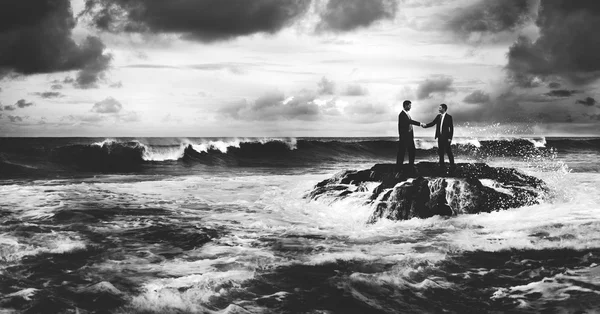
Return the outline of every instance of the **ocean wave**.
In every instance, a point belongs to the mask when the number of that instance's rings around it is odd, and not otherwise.
[[[134,172],[147,169],[157,164],[164,164],[170,167],[179,164],[200,164],[208,166],[242,167],[304,167],[330,163],[347,162],[394,162],[397,154],[397,139],[393,137],[383,138],[160,138],[50,139],[49,143],[39,139],[3,141],[0,147],[0,169],[3,177],[10,176],[33,175],[38,172],[74,171],[97,172]],[[455,137],[452,143],[453,151],[456,157],[469,160],[482,160],[498,158],[521,158],[525,160],[534,160],[554,159],[560,152],[575,153],[583,152],[582,158],[589,155],[600,154],[600,139],[596,138],[495,137],[491,138]],[[431,137],[415,139],[417,159],[437,159],[437,140]],[[53,140],[57,143],[51,146]]]

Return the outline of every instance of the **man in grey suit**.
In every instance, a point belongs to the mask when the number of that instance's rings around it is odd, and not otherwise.
[[[412,120],[408,112],[410,111],[412,102],[406,99],[403,103],[403,109],[400,113],[398,119],[398,126],[399,140],[396,165],[396,173],[401,173],[406,151],[408,151],[409,159],[409,170],[414,170],[414,163],[416,147],[415,148],[414,138],[413,125],[418,125],[425,126],[422,123]]]
[[[455,169],[454,158],[451,148],[451,144],[453,137],[453,133],[454,129],[453,124],[453,120],[451,115],[446,113],[448,108],[446,104],[440,104],[439,109],[439,113],[434,120],[430,123],[424,125],[424,128],[428,128],[436,125],[436,130],[435,137],[438,141],[438,151],[440,167],[445,167],[444,159],[444,155],[447,154],[449,161],[451,170]]]

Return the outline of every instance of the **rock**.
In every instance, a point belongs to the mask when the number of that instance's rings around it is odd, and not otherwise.
[[[415,169],[406,171],[399,175],[394,173],[394,164],[376,164],[370,169],[357,171],[349,170],[338,173],[333,177],[318,183],[305,197],[314,200],[325,197],[331,202],[354,196],[365,198],[365,203],[373,206],[375,210],[367,222],[373,223],[382,218],[394,220],[403,220],[415,218],[427,218],[436,215],[446,216],[487,212],[538,204],[548,191],[546,184],[540,179],[527,175],[511,168],[491,167],[484,163],[461,163],[449,174],[439,168],[436,162],[422,162],[415,165]],[[366,186],[373,183],[378,185],[370,190]]]

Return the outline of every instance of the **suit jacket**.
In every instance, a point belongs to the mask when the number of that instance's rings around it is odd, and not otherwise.
[[[427,128],[436,125],[436,129],[435,138],[452,139],[454,130],[453,125],[453,121],[452,116],[446,113],[444,118],[443,125],[440,126],[441,118],[441,114],[438,114],[434,120],[424,126]]]
[[[402,139],[408,139],[411,132],[409,132],[410,128],[410,124],[416,125],[420,125],[420,123],[409,118],[407,114],[403,111],[401,111],[399,115],[398,122],[398,128],[399,138]]]

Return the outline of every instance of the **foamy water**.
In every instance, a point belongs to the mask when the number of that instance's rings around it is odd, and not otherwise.
[[[13,279],[11,269],[20,269],[32,261],[26,258],[51,254],[84,254],[86,267],[69,269],[80,277],[60,283],[78,291],[85,288],[85,278],[102,278],[124,289],[124,281],[136,289],[124,292],[126,302],[116,311],[169,313],[192,312],[278,312],[272,302],[284,304],[295,298],[286,285],[304,285],[300,278],[288,283],[271,278],[268,274],[282,272],[281,278],[296,278],[293,269],[306,267],[324,272],[333,264],[342,271],[334,286],[377,308],[393,309],[399,305],[370,298],[368,294],[401,298],[404,291],[427,294],[433,291],[464,291],[453,276],[464,278],[495,273],[493,268],[466,268],[451,272],[445,265],[471,253],[503,254],[508,251],[581,250],[597,249],[600,240],[600,173],[572,173],[563,165],[541,168],[526,162],[521,169],[546,181],[552,190],[552,197],[542,204],[492,213],[400,221],[383,220],[371,225],[365,223],[374,210],[358,192],[340,202],[310,201],[303,197],[316,183],[333,175],[334,171],[297,175],[234,174],[144,178],[133,181],[131,177],[109,176],[76,181],[54,180],[0,186],[0,210],[3,214],[0,230],[0,274]],[[598,266],[590,262],[551,273],[548,278],[531,275],[535,279],[525,284],[486,287],[495,291],[486,294],[488,299],[498,303],[517,302],[513,310],[535,310],[550,302],[566,302],[576,291],[598,296],[600,281]],[[10,298],[34,299],[40,287],[32,280],[30,286],[22,285]],[[51,269],[41,269],[41,278],[48,277],[49,288],[55,287]],[[543,265],[532,270],[542,273],[553,264]],[[428,307],[423,305],[414,311],[427,311]],[[533,300],[527,296],[532,293],[541,296]],[[12,221],[22,222],[18,228]],[[101,248],[103,253],[92,253]]]

